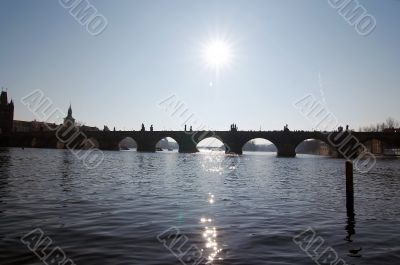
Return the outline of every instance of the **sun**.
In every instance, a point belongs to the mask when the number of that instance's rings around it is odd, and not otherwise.
[[[212,40],[205,44],[203,48],[203,58],[206,64],[210,67],[216,70],[218,70],[231,64],[232,60],[232,49],[231,45],[227,42],[226,41],[217,39],[218,40]]]

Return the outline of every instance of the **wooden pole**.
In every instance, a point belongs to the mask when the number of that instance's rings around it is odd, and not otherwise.
[[[354,192],[353,173],[353,165],[352,161],[346,161],[346,197],[348,202],[350,201],[354,201]]]
[[[346,205],[348,221],[346,228],[348,235],[345,239],[351,242],[351,236],[356,233],[355,232],[355,223],[354,202],[354,193],[353,172],[353,165],[352,161],[346,161]]]

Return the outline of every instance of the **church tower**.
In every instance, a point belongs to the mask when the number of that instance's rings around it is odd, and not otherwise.
[[[8,103],[8,98],[6,90],[1,92],[0,101],[0,132],[3,133],[11,133],[13,129],[14,109],[14,105],[12,99],[10,103]]]
[[[68,114],[67,117],[64,118],[64,125],[67,122],[71,122],[74,126],[75,124],[75,120],[72,115],[72,110],[71,103],[68,110]]]

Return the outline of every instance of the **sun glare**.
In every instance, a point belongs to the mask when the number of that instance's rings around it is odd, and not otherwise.
[[[212,40],[205,45],[203,51],[203,56],[206,64],[210,67],[216,69],[214,70],[218,70],[230,64],[232,60],[232,49],[230,45],[225,41],[221,40]]]

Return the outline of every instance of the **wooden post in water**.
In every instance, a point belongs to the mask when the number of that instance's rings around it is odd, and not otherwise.
[[[346,205],[348,221],[346,228],[348,235],[345,239],[351,242],[351,236],[356,233],[355,232],[355,223],[354,202],[354,196],[353,169],[353,165],[352,161],[346,161]]]
[[[350,202],[352,206],[353,204],[354,206],[354,192],[353,173],[353,165],[352,161],[346,161],[346,201],[348,206]]]

